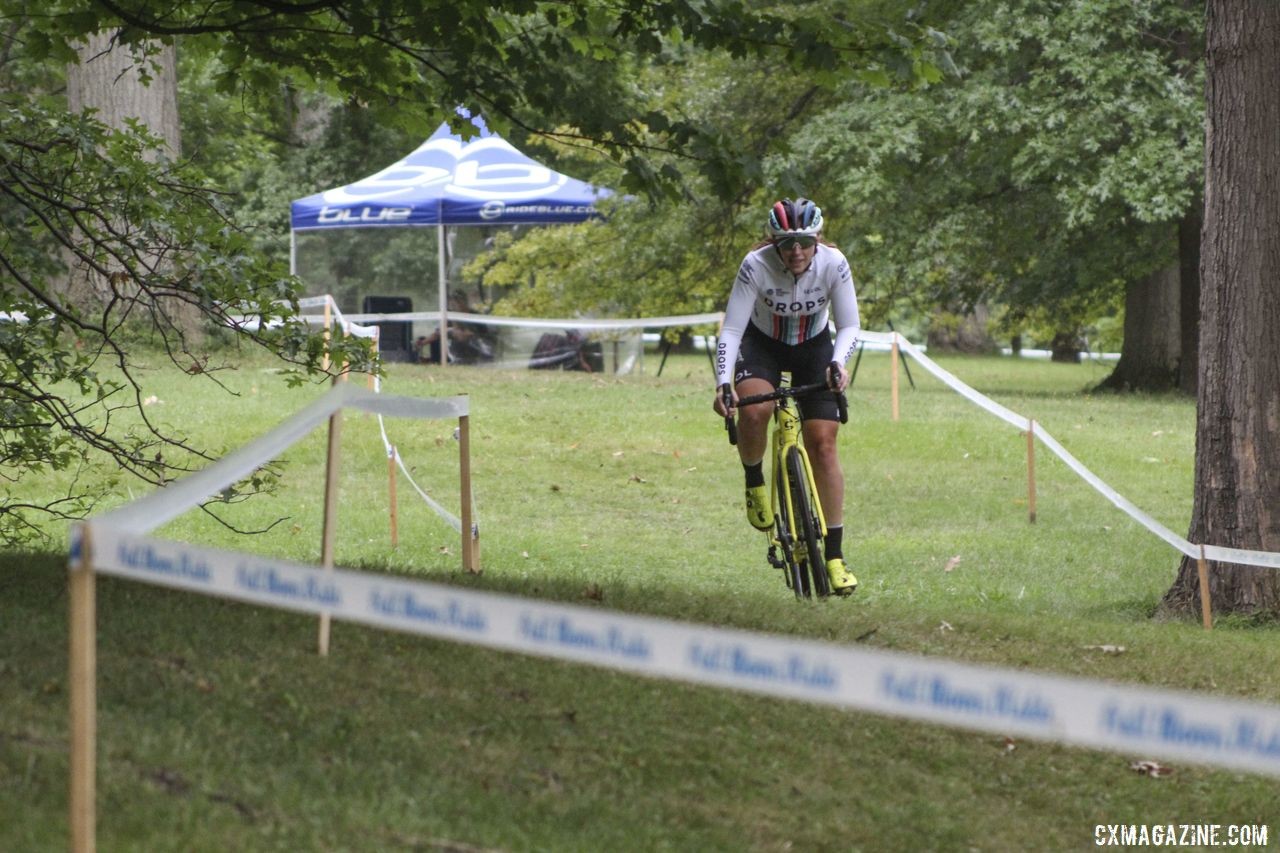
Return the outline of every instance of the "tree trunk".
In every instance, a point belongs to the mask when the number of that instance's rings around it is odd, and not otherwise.
[[[1178,229],[1180,286],[1180,308],[1181,350],[1178,365],[1178,387],[1185,394],[1194,396],[1197,390],[1199,368],[1200,294],[1201,233],[1203,222],[1203,199],[1197,198],[1194,207],[1180,220]]]
[[[115,42],[115,31],[95,33],[78,46],[79,62],[67,67],[67,96],[69,111],[76,113],[92,108],[97,119],[110,127],[124,130],[128,120],[137,120],[164,143],[164,155],[173,160],[181,154],[181,143],[177,91],[176,49],[173,44],[149,46],[159,51],[146,58]],[[200,310],[190,303],[169,297],[158,297],[150,303],[158,318],[158,331],[167,337],[170,330],[177,332],[179,349],[189,349],[203,341]],[[125,288],[129,299],[137,299],[136,282],[128,283],[123,275],[99,276],[71,265],[65,298],[77,305],[104,303]],[[159,158],[161,152],[150,152],[149,159]]]
[[[1179,266],[1171,265],[1143,279],[1130,283],[1126,290],[1123,346],[1120,359],[1111,375],[1099,385],[1100,389],[1120,391],[1168,391],[1176,386],[1181,349],[1179,316],[1180,306]]]
[[[1269,0],[1209,0],[1207,22],[1206,188],[1203,232],[1195,493],[1189,537],[1190,542],[1280,552],[1280,286],[1280,97],[1280,4]],[[1245,566],[1211,564],[1210,591],[1214,612],[1280,613],[1280,571]],[[1164,598],[1168,610],[1198,609],[1199,598],[1195,560],[1183,558],[1176,580]]]
[[[112,127],[124,129],[126,119],[133,118],[148,126],[151,132],[165,141],[170,157],[175,158],[180,154],[181,146],[177,92],[176,49],[172,44],[161,47],[159,53],[144,61],[139,60],[125,47],[114,44],[114,32],[103,32],[92,35],[79,49],[80,62],[67,68],[67,97],[70,111],[77,114],[89,106],[97,110],[97,119]]]
[[[1080,363],[1083,343],[1082,337],[1078,330],[1071,330],[1059,331],[1055,333],[1050,343],[1051,361],[1062,363]]]
[[[988,330],[990,311],[986,304],[978,304],[970,313],[960,309],[944,309],[936,311],[932,317],[926,340],[928,349],[941,352],[956,352],[970,354],[990,354],[999,352],[999,347]]]

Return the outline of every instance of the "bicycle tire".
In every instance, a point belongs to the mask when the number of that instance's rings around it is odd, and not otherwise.
[[[790,532],[791,527],[790,516],[792,505],[782,464],[774,472],[778,502],[777,512],[775,516],[776,536],[779,545],[784,566],[784,579],[797,598],[806,598],[811,596],[811,592],[808,575],[797,558],[795,547],[795,541]]]
[[[831,594],[830,579],[827,573],[821,545],[822,531],[817,512],[816,496],[812,493],[806,460],[798,447],[791,447],[786,462],[792,486],[792,503],[798,522],[796,526],[804,556],[801,572],[812,576],[812,588],[820,597]]]

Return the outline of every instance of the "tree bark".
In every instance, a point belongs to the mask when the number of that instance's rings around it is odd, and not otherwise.
[[[164,150],[149,152],[146,159],[156,160],[161,154],[175,160],[181,154],[181,137],[178,106],[176,49],[174,45],[149,45],[159,51],[146,57],[116,42],[113,30],[90,35],[78,48],[79,62],[67,67],[67,95],[69,112],[76,113],[92,108],[98,120],[115,129],[125,129],[129,120],[137,120],[162,141]],[[123,287],[131,298],[137,296],[123,275],[100,276],[88,270],[79,270],[71,263],[64,297],[73,304],[82,306],[106,302]],[[156,298],[153,303],[161,333],[167,335],[170,328],[178,332],[180,349],[190,349],[203,341],[201,314],[197,307],[174,298]]]
[[[164,140],[171,158],[180,155],[181,145],[177,92],[176,49],[172,44],[161,47],[159,53],[140,63],[128,49],[114,43],[114,32],[101,32],[91,36],[79,49],[80,62],[67,68],[67,97],[70,111],[76,114],[89,107],[96,109],[98,119],[111,127],[124,128],[126,119],[133,118],[148,126],[151,132]]]
[[[1123,345],[1120,359],[1111,375],[1098,386],[1101,390],[1167,392],[1176,386],[1181,349],[1180,340],[1180,273],[1178,265],[1170,265],[1143,279],[1130,283],[1126,290]]]
[[[1209,0],[1207,19],[1206,177],[1202,261],[1195,493],[1189,537],[1190,542],[1280,552],[1280,285],[1280,97],[1280,4],[1270,0]],[[1210,596],[1215,613],[1275,614],[1280,612],[1280,571],[1238,565],[1210,564]],[[1199,609],[1195,559],[1184,558],[1164,601],[1168,610]]]
[[[1060,330],[1055,333],[1050,344],[1050,361],[1061,363],[1080,363],[1083,344],[1082,336],[1078,330],[1071,329],[1069,330]]]
[[[1178,365],[1178,387],[1185,394],[1193,396],[1197,393],[1199,368],[1201,231],[1203,224],[1203,199],[1197,198],[1195,205],[1181,220],[1178,227],[1180,284],[1180,341],[1181,349]]]

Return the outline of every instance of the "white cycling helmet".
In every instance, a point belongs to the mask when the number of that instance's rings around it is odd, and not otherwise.
[[[771,239],[775,240],[790,236],[803,236],[816,237],[822,230],[824,221],[821,209],[811,200],[802,197],[796,200],[784,199],[776,202],[772,205],[768,220],[767,231]]]

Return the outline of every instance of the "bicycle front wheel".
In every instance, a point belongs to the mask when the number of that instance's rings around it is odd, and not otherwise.
[[[791,504],[794,509],[797,535],[799,540],[796,549],[798,559],[806,565],[801,567],[802,574],[806,569],[812,578],[812,589],[819,597],[831,594],[830,580],[823,557],[822,543],[823,533],[817,510],[817,498],[810,486],[811,482],[807,460],[799,447],[791,447],[786,461],[792,496]]]
[[[785,465],[776,465],[774,471],[777,500],[777,513],[775,517],[776,538],[781,554],[781,559],[787,585],[794,593],[797,598],[808,598],[811,594],[809,579],[800,552],[802,546],[792,534],[792,529],[799,530],[799,525],[792,522],[793,515],[798,518],[795,512],[793,498],[794,490],[788,482],[789,474],[783,472]]]

